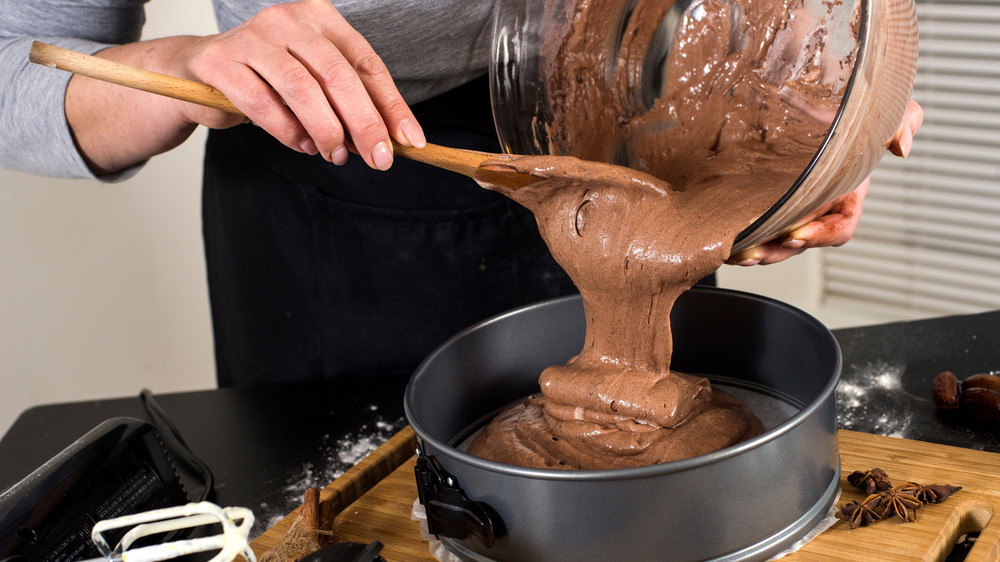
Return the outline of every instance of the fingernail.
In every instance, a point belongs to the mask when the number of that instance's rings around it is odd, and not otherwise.
[[[318,153],[318,149],[314,141],[310,138],[306,138],[301,142],[299,146],[301,151],[305,153],[310,155],[314,155]]]
[[[789,238],[782,241],[782,247],[789,249],[797,249],[801,248],[806,245],[806,241],[804,240],[793,238]]]
[[[758,264],[762,261],[760,259],[748,258],[735,262],[736,265],[743,266],[753,266]]]
[[[904,159],[908,156],[912,148],[913,138],[913,134],[909,127],[905,127],[902,133],[900,140],[900,145],[901,155]]]
[[[347,149],[344,145],[340,145],[332,151],[331,156],[331,162],[339,166],[344,164],[348,161],[349,153]]]
[[[392,164],[393,159],[392,152],[387,142],[383,141],[376,145],[372,152],[372,160],[375,165],[376,169],[384,171],[389,169]]]
[[[406,118],[401,124],[401,129],[404,136],[412,147],[418,148],[422,148],[426,146],[426,140],[421,127],[414,122]]]

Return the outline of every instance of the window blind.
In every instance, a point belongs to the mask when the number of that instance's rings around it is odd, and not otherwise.
[[[966,313],[1000,308],[1000,0],[978,2],[918,1],[919,59],[913,97],[924,107],[925,120],[907,160],[887,156],[874,171],[861,222],[853,240],[845,246],[822,253],[822,300],[829,305],[881,310],[903,317]]]

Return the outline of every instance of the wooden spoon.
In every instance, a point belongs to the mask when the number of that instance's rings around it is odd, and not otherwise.
[[[222,92],[209,85],[133,67],[98,57],[35,41],[32,45],[29,60],[34,63],[74,73],[95,79],[220,110],[246,117]],[[510,170],[505,167],[483,166],[484,161],[509,160],[514,156],[447,147],[428,143],[423,149],[402,145],[393,140],[392,145],[395,154],[470,177],[488,189],[503,188],[518,189],[539,179],[531,175]]]

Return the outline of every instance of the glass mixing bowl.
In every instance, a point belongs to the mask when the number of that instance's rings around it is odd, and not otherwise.
[[[827,202],[854,189],[877,165],[899,124],[911,94],[916,71],[917,49],[917,22],[914,0],[843,0],[839,3],[805,0],[796,8],[806,16],[798,20],[808,26],[824,26],[828,65],[840,63],[846,51],[853,63],[842,87],[843,96],[821,145],[799,176],[776,203],[736,238],[733,253],[767,241],[815,218]],[[578,2],[594,3],[598,0],[497,0],[495,7],[490,71],[493,113],[503,150],[516,154],[558,154],[579,156],[565,137],[553,134],[556,125],[552,102],[559,94],[551,79],[556,67],[556,49],[579,22],[574,16]],[[650,107],[664,87],[665,64],[675,32],[687,17],[695,17],[705,0],[677,0],[661,17],[644,59],[635,68],[630,104]],[[593,76],[577,76],[577,81],[598,85],[612,71],[618,49],[630,19],[648,17],[650,7],[659,0],[603,0],[611,3],[613,15],[606,24],[620,32],[605,43],[589,44],[588,48],[604,50],[606,65],[587,69]],[[611,163],[633,167],[628,149],[614,149],[606,159]],[[594,134],[589,131],[570,131],[568,136]],[[604,130],[614,130],[615,124],[604,123]],[[735,19],[743,16],[738,9],[733,11]],[[813,36],[807,28],[800,35]]]

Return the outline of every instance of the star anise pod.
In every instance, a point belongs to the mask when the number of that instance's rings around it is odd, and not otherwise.
[[[867,498],[864,502],[858,503],[856,499],[841,507],[841,516],[848,520],[851,529],[872,525],[877,520],[881,518],[878,512],[876,511],[881,501],[880,495],[876,494]]]
[[[905,490],[905,486],[899,486],[879,494],[882,498],[881,503],[883,507],[881,516],[885,518],[891,518],[894,514],[905,521],[916,521],[916,509],[922,505],[922,501]]]
[[[847,477],[848,482],[869,495],[876,493],[890,490],[892,486],[886,473],[881,468],[874,468],[868,471],[855,471]]]
[[[955,493],[963,488],[960,486],[954,486],[947,484],[940,484],[922,485],[909,483],[902,486],[903,491],[915,497],[924,503],[940,503],[946,500]]]

